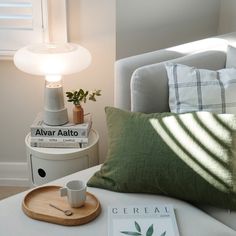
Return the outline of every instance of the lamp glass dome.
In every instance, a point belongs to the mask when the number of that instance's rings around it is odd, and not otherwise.
[[[30,74],[39,75],[64,75],[76,73],[88,67],[91,62],[91,55],[87,49],[77,44],[71,43],[45,43],[41,44],[36,44],[27,46],[20,49],[15,53],[14,60],[15,65],[22,71]]]

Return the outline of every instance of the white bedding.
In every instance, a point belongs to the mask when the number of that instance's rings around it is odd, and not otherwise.
[[[197,208],[196,208],[189,204],[179,200],[162,196],[142,194],[134,194],[118,193],[96,188],[88,188],[88,191],[96,195],[101,202],[102,210],[101,214],[93,221],[85,225],[79,226],[72,226],[68,227],[34,220],[26,216],[21,209],[21,203],[26,193],[26,192],[19,194],[1,201],[0,202],[0,236],[14,236],[18,235],[31,236],[40,236],[45,235],[54,236],[108,236],[107,225],[107,205],[122,204],[126,205],[131,204],[171,204],[175,207],[177,221],[180,233],[181,236],[236,236],[236,232],[227,226],[213,218]],[[91,168],[65,177],[49,183],[49,185],[63,185],[68,181],[74,179],[79,179],[87,181],[94,172],[100,168],[100,166],[96,166]]]

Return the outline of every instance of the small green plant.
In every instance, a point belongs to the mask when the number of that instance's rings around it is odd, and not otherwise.
[[[121,231],[119,232],[126,235],[139,236],[144,236],[144,234],[143,234],[140,226],[135,220],[134,224],[135,224],[136,231]],[[150,225],[145,235],[146,236],[152,236],[154,232],[153,224],[151,225]],[[164,236],[166,235],[166,231],[164,232],[159,236]]]
[[[70,91],[66,92],[66,96],[68,97],[68,102],[73,102],[74,105],[81,105],[81,102],[86,103],[87,100],[96,101],[96,96],[101,96],[101,90],[95,90],[91,92],[83,90],[84,89],[78,89],[80,90]]]

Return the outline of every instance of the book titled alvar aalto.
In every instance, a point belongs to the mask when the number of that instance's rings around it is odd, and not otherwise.
[[[31,137],[37,137],[44,138],[42,137],[49,138],[88,138],[89,133],[92,125],[92,122],[91,117],[88,117],[83,124],[74,124],[69,122],[69,123],[59,126],[52,126],[46,125],[43,121],[41,112],[36,118],[30,128]]]
[[[140,205],[118,206],[110,206],[108,209],[108,236],[126,236],[130,235],[137,236],[179,236],[179,233],[174,211],[173,207],[170,205],[156,205]]]

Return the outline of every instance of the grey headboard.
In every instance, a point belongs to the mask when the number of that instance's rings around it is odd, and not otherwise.
[[[168,79],[167,74],[165,68],[165,62],[159,63],[141,67],[136,70],[132,75],[131,80],[131,110],[141,112],[147,113],[158,112],[164,112],[169,111],[168,100]],[[172,60],[170,61],[177,63],[192,66],[203,69],[217,70],[225,67],[226,56],[226,52],[216,51],[210,51],[186,56]]]
[[[146,112],[160,112],[168,110],[168,100],[167,79],[163,61],[164,62],[171,60],[175,62],[197,67],[215,70],[223,68],[225,65],[225,60],[226,56],[225,52],[228,44],[236,45],[236,32],[227,34],[192,42],[174,47],[155,51],[126,58],[119,60],[115,63],[115,92],[114,103],[116,107],[128,110]]]
[[[127,110],[131,110],[131,97],[130,84],[132,75],[134,71],[138,68],[143,66],[152,64],[180,57],[184,55],[183,53],[176,52],[165,50],[160,50],[152,52],[143,54],[122,59],[116,61],[115,66],[115,91],[114,103],[116,107]]]

